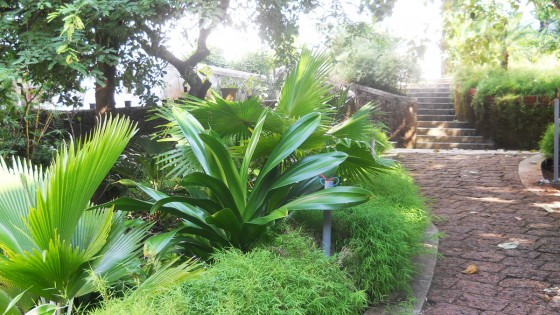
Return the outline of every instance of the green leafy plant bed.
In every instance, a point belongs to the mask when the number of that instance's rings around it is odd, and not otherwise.
[[[203,276],[170,288],[152,291],[137,291],[122,299],[109,301],[101,309],[94,311],[90,315],[128,315],[159,314],[164,309],[166,314],[318,314],[358,314],[366,306],[366,297],[363,291],[357,290],[345,272],[340,269],[334,260],[325,258],[321,252],[312,244],[312,239],[296,231],[288,231],[279,235],[266,245],[259,246],[245,254],[238,250],[222,251],[214,255],[214,263]]]
[[[492,138],[498,147],[509,149],[537,149],[538,141],[545,130],[547,124],[553,120],[553,107],[551,106],[554,95],[555,88],[560,86],[560,77],[555,70],[547,70],[520,68],[509,69],[489,68],[479,68],[461,69],[455,73],[455,107],[457,115],[460,120],[467,120],[474,124],[479,132],[486,137]]]
[[[424,200],[419,196],[417,188],[411,179],[402,168],[397,169],[371,178],[370,182],[364,185],[369,189],[375,192],[375,198],[364,204],[333,215],[333,239],[337,258],[342,267],[351,277],[358,288],[366,291],[371,302],[375,304],[382,302],[386,302],[391,294],[396,291],[410,292],[410,281],[414,271],[410,259],[420,249],[419,244],[420,239],[429,221]],[[317,236],[321,234],[322,220],[321,212],[297,212],[293,217],[295,224],[301,224],[305,227],[314,230]]]

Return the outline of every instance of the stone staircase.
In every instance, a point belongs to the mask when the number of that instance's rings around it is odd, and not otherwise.
[[[422,149],[461,149],[480,150],[493,149],[493,143],[476,134],[476,130],[472,128],[468,122],[459,121],[455,120],[455,115],[454,106],[451,100],[451,82],[448,80],[437,80],[439,81],[425,82],[409,87],[407,94],[412,97],[416,97],[418,101],[417,114],[417,135],[415,148]]]

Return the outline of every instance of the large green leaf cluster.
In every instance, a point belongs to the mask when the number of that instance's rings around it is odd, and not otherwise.
[[[118,117],[103,119],[97,128],[83,140],[76,142],[71,140],[69,144],[60,148],[52,164],[45,170],[30,165],[28,161],[15,158],[9,164],[0,158],[0,268],[0,309],[6,309],[10,300],[14,299],[22,310],[28,309],[40,299],[44,302],[51,301],[63,308],[67,305],[70,314],[74,298],[96,291],[95,279],[101,279],[109,286],[122,282],[130,281],[129,275],[139,263],[138,258],[147,228],[146,224],[131,228],[125,224],[124,215],[108,208],[86,211],[90,205],[90,199],[134,133],[134,127],[130,120]],[[8,314],[18,313],[12,308]]]
[[[319,175],[336,173],[337,166],[347,174],[361,176],[390,167],[389,163],[383,164],[373,156],[369,144],[372,127],[369,117],[371,107],[367,106],[347,120],[333,125],[335,110],[328,102],[332,97],[326,79],[329,69],[325,55],[315,55],[308,51],[304,51],[296,69],[289,75],[281,92],[278,104],[273,110],[265,108],[255,99],[237,103],[229,102],[217,97],[213,100],[190,100],[186,106],[174,106],[160,110],[159,115],[169,120],[164,133],[178,145],[164,159],[173,172],[182,177],[181,184],[188,194],[179,196],[166,194],[134,182],[123,182],[136,186],[145,192],[152,200],[146,201],[123,198],[109,204],[123,210],[146,210],[166,212],[183,219],[185,226],[176,232],[170,234],[186,252],[204,257],[215,248],[232,246],[245,250],[264,232],[267,226],[284,217],[292,210],[338,210],[369,200],[371,193],[364,189],[346,186],[320,190]],[[350,164],[343,165],[349,159]]]

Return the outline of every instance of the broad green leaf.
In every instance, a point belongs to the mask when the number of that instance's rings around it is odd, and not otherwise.
[[[14,298],[12,299],[7,293],[0,289],[0,310],[4,310],[2,314],[3,315],[18,315],[20,314],[15,307],[16,305],[19,301],[24,295],[27,291],[27,290],[24,291],[20,293]]]
[[[146,240],[144,246],[144,257],[154,257],[158,255],[164,251],[172,241],[175,236],[179,230],[174,230],[172,231],[158,234],[151,237]]]
[[[195,198],[186,197],[180,196],[174,196],[172,197],[164,198],[159,200],[155,202],[150,210],[151,214],[159,210],[164,206],[162,205],[168,204],[174,202],[186,203],[190,205],[195,206],[201,209],[208,214],[212,214],[224,208],[217,203],[209,199]]]
[[[173,114],[179,125],[185,137],[189,143],[193,153],[197,158],[204,170],[207,174],[211,174],[211,169],[208,163],[208,158],[205,146],[201,139],[199,135],[204,132],[204,128],[200,124],[191,114],[184,110],[176,108],[173,108]]]
[[[241,218],[240,210],[237,208],[237,204],[231,192],[228,188],[223,182],[216,178],[203,173],[195,172],[184,177],[182,181],[182,185],[187,186],[194,186],[205,187],[209,189],[212,193],[210,198],[215,198],[221,204],[223,208],[230,208],[235,211],[236,215]]]
[[[280,140],[271,153],[263,167],[259,175],[259,179],[264,176],[298,148],[313,132],[318,126],[320,122],[320,114],[316,113],[312,113],[303,117],[285,131]]]
[[[268,215],[259,217],[252,220],[248,222],[248,224],[259,225],[266,225],[274,221],[287,216],[288,214],[288,209],[285,207],[271,211]]]
[[[371,192],[362,188],[346,186],[340,186],[322,190],[299,198],[284,205],[284,207],[291,211],[294,210],[338,210],[348,208],[368,201],[372,196]]]
[[[56,315],[59,308],[56,305],[52,304],[43,304],[34,308],[25,314],[26,315]]]
[[[230,234],[231,239],[233,243],[239,243],[240,237],[242,232],[241,229],[241,225],[242,223],[236,215],[232,209],[225,208],[211,216],[207,217],[206,220],[209,224],[213,224],[223,229]]]
[[[242,184],[240,180],[239,173],[227,149],[214,137],[202,134],[200,136],[202,140],[207,146],[208,150],[207,151],[209,157],[213,157],[214,163],[209,164],[214,166],[214,170],[213,174],[208,174],[220,179],[225,183],[230,191],[233,198],[235,200],[237,209],[243,209],[245,205],[246,188],[245,187],[246,183]]]
[[[240,179],[241,183],[246,183],[248,179],[248,173],[250,164],[255,150],[259,142],[262,130],[266,117],[267,112],[263,110],[259,119],[254,129],[245,152],[241,166],[240,171]],[[247,198],[246,191],[245,189],[245,198]]]
[[[298,182],[318,175],[333,169],[335,168],[347,158],[347,154],[343,152],[339,152],[335,151],[335,152],[326,153],[309,156],[297,162],[282,174],[270,189],[274,189]]]

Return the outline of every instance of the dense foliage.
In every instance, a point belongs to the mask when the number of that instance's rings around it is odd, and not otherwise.
[[[539,143],[540,152],[547,158],[551,159],[554,155],[554,124],[550,124],[546,129],[545,133],[543,134]]]
[[[453,70],[458,66],[488,65],[499,66],[505,69],[518,60],[527,59],[533,62],[546,55],[556,55],[560,53],[558,36],[560,17],[560,11],[557,0],[528,0],[485,1],[459,0],[459,1],[444,1],[444,44],[449,56],[447,62],[449,68]]]
[[[215,263],[209,267],[206,274],[197,280],[191,280],[173,288],[146,292],[137,292],[120,300],[109,301],[104,307],[91,313],[91,315],[135,315],[157,313],[163,309],[169,314],[292,314],[358,314],[365,306],[366,298],[362,291],[357,291],[344,272],[339,269],[335,262],[324,257],[321,251],[314,247],[310,238],[294,231],[277,236],[271,243],[257,248],[245,254],[236,250],[221,252],[214,255]]]
[[[402,40],[376,30],[370,26],[360,24],[358,25],[348,25],[340,29],[330,44],[331,51],[336,63],[335,74],[338,79],[348,82],[356,83],[377,89],[395,93],[401,93],[404,86],[408,83],[412,83],[419,79],[420,69],[416,61],[417,51],[407,43]],[[408,46],[404,54],[402,48]]]
[[[420,251],[419,242],[428,221],[425,202],[419,196],[417,187],[402,168],[391,172],[373,177],[366,187],[376,193],[376,197],[367,203],[333,215],[333,239],[340,263],[343,269],[348,272],[356,285],[360,289],[366,291],[371,302],[376,303],[386,301],[395,290],[410,292],[410,280],[414,272],[411,262],[412,256]],[[298,212],[294,216],[296,223],[304,222],[304,227],[314,229],[319,236],[322,223],[321,213],[306,212]]]
[[[537,149],[538,141],[553,118],[552,100],[556,89],[560,84],[560,77],[558,73],[558,68],[548,69],[526,67],[505,69],[494,67],[473,68],[465,67],[455,73],[455,95],[456,111],[459,118],[471,121],[482,134],[494,140],[499,147],[514,149]]]

